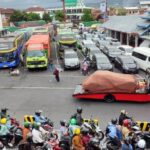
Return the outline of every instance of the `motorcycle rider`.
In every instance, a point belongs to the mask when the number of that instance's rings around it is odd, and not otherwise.
[[[39,111],[36,111],[34,116],[35,120],[35,122],[39,122],[43,124],[47,122],[45,121],[47,121],[45,117],[40,114],[42,114],[42,110],[37,110]]]
[[[86,128],[82,128],[81,130],[82,138],[82,142],[84,147],[86,148],[87,147],[89,142],[91,138],[88,133],[90,131]]]
[[[31,132],[31,124],[28,122],[24,122],[23,134],[23,138],[21,142],[24,143],[27,141],[28,134]]]
[[[76,128],[73,136],[72,141],[73,150],[85,150],[85,146],[84,148],[82,141],[82,137],[80,133],[80,128]]]
[[[130,124],[128,120],[129,119],[125,119],[123,122],[122,128],[122,132],[123,138],[124,140],[128,135],[129,137],[130,129]]]
[[[40,123],[34,123],[33,129],[32,132],[32,140],[36,147],[37,146],[43,146],[44,145],[44,141],[43,138],[42,133],[39,129],[40,127]]]
[[[77,113],[72,116],[71,118],[75,118],[77,122],[77,125],[81,126],[83,122],[82,112],[82,108],[81,107],[77,107]]]
[[[60,128],[60,138],[61,140],[64,136],[68,136],[68,128],[66,126],[66,121],[65,120],[61,120],[60,123],[61,127]]]
[[[121,110],[121,112],[119,118],[119,125],[123,126],[121,125],[123,125],[123,120],[131,118],[126,115],[128,114],[125,110]]]
[[[13,138],[13,135],[10,134],[10,130],[9,132],[7,125],[6,127],[7,119],[6,118],[2,118],[0,121],[0,139],[2,142],[5,137],[7,143],[5,143],[9,145],[7,146],[13,147],[13,144],[11,143]]]
[[[2,108],[0,113],[0,117],[1,119],[4,118],[8,118],[9,116],[7,113],[8,108]]]
[[[111,119],[111,123],[107,126],[106,132],[106,136],[107,134],[108,136],[113,143],[119,147],[121,146],[121,143],[117,135],[117,126],[116,128],[117,122],[117,118],[113,118],[115,119]]]
[[[121,150],[133,150],[133,148],[131,144],[130,139],[131,138],[127,137],[123,140],[123,142]]]
[[[70,122],[69,129],[69,133],[70,137],[72,137],[74,133],[76,128],[80,128],[77,124],[77,122],[75,118],[72,118]]]

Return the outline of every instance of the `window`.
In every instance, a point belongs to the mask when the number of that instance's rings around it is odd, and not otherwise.
[[[147,56],[144,55],[136,52],[133,52],[132,55],[133,56],[140,59],[144,61],[147,59]]]

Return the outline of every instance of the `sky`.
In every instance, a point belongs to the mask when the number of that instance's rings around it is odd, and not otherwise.
[[[38,6],[45,7],[45,8],[49,7],[53,6],[52,7],[56,6],[56,7],[61,5],[61,1],[60,3],[61,0],[0,0],[0,8],[12,8],[21,9],[25,9],[29,7],[37,5]],[[91,2],[91,0],[85,0],[85,2]],[[94,0],[94,3],[98,2],[100,0]]]

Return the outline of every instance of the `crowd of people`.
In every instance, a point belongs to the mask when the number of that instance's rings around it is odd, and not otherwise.
[[[43,116],[41,110],[36,111],[34,115],[24,118],[24,122],[23,126],[14,118],[7,114],[8,109],[6,108],[1,109],[0,116],[0,149],[7,147],[18,147],[19,150],[34,150],[38,149],[49,150],[99,150],[103,149],[114,150],[146,150],[146,148],[150,148],[150,132],[142,132],[136,124],[131,117],[129,117],[126,111],[122,110],[119,117],[111,119],[110,123],[106,127],[106,131],[101,131],[98,127],[98,121],[90,119],[89,120],[85,120],[82,115],[82,108],[78,107],[76,113],[71,116],[69,121],[63,120],[60,121],[60,126],[59,130],[55,130],[54,126],[52,121],[46,117]]]

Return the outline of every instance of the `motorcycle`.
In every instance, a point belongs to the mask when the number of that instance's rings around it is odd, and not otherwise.
[[[81,125],[81,130],[83,128],[87,128],[89,130],[89,134],[93,136],[93,137],[97,137],[99,140],[100,141],[104,139],[104,134],[100,128],[94,121],[95,120],[90,119],[90,121],[88,122],[84,122],[82,126]]]
[[[65,136],[63,137],[62,137],[59,143],[59,148],[60,146],[61,150],[70,150],[70,146],[71,148],[70,144],[70,140],[71,140],[69,136]]]
[[[10,69],[9,73],[11,77],[12,76],[19,76],[20,74],[20,73],[19,69]]]
[[[117,145],[115,141],[114,143],[114,140],[112,138],[108,137],[107,137],[105,143],[106,141],[106,146],[108,150],[119,150],[121,145],[118,143]]]
[[[89,150],[101,150],[99,138],[98,140],[96,137],[92,137],[94,138],[91,138],[88,144],[86,149]]]

